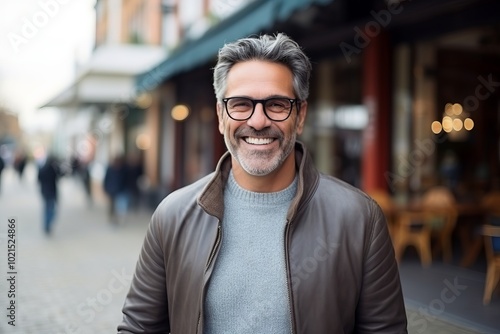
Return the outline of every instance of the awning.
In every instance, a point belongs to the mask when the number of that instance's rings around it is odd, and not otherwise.
[[[325,5],[330,3],[334,0],[281,0],[280,3],[278,14],[277,16],[279,20],[286,20],[294,12],[298,10],[306,8],[313,4],[321,5]]]
[[[314,4],[327,4],[334,0],[257,0],[248,5],[207,31],[206,33],[196,40],[189,41],[178,49],[157,66],[137,77],[136,88],[139,92],[153,89],[166,80],[177,74],[192,69],[215,58],[218,51],[225,43],[234,41],[243,37],[258,33],[263,30],[272,28],[273,23],[287,19],[294,11],[302,9]]]
[[[78,76],[73,83],[41,107],[72,107],[93,104],[103,104],[120,102],[129,103],[134,96],[135,92],[135,80],[136,76],[162,61],[166,54],[164,48],[155,46],[120,44],[122,45],[103,45],[96,49],[88,63],[81,70]]]

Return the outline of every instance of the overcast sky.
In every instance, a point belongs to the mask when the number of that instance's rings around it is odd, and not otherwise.
[[[76,63],[82,63],[88,60],[93,47],[95,24],[94,4],[96,0],[31,0],[11,1],[3,0],[0,4],[0,106],[20,115],[22,126],[28,130],[39,127],[50,126],[51,121],[51,113],[37,112],[38,107],[51,99],[71,83],[74,78]]]

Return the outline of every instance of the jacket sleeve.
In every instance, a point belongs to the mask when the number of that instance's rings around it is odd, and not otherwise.
[[[356,315],[356,333],[399,333],[407,333],[407,321],[398,268],[391,239],[389,235],[385,217],[377,204],[370,200],[371,223],[365,250],[362,289]]]
[[[154,214],[152,219],[145,238],[128,294],[123,307],[123,319],[118,328],[118,333],[169,333],[170,331],[168,312],[164,255],[163,250],[159,241],[161,234],[160,235],[161,227]]]

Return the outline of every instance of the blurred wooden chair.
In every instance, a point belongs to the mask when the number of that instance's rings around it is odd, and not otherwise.
[[[429,225],[421,223],[419,222],[426,218],[424,212],[416,212],[409,210],[410,211],[405,210],[398,213],[396,219],[393,241],[396,259],[399,263],[401,260],[405,249],[409,246],[414,246],[419,255],[422,266],[426,267],[432,263],[431,246],[431,230]]]
[[[482,229],[482,233],[484,237],[485,249],[486,256],[487,262],[487,269],[484,292],[483,300],[483,304],[486,305],[490,303],[492,295],[500,280],[500,244],[495,245],[494,242],[495,238],[499,238],[495,240],[500,240],[500,226],[484,225]]]
[[[500,225],[500,191],[492,191],[483,195],[478,204],[479,213],[478,218],[482,219],[478,223],[471,226],[464,225],[459,231],[459,235],[464,253],[459,266],[466,267],[471,266],[477,259],[479,255],[484,248],[484,238],[479,232],[478,226],[479,227],[485,224],[488,225]]]
[[[483,196],[481,200],[481,205],[484,209],[488,217],[492,215],[500,217],[500,191],[492,191]]]
[[[394,221],[395,205],[391,196],[386,190],[375,190],[367,192],[367,193],[380,207],[386,218],[387,223],[389,232],[392,239],[394,231]]]
[[[404,251],[410,245],[414,246],[419,254],[422,266],[429,266],[432,262],[432,242],[434,239],[434,256],[442,252],[444,261],[449,262],[452,258],[452,234],[455,227],[458,216],[455,199],[449,188],[439,186],[430,189],[424,193],[420,202],[414,208],[410,207],[398,212],[396,219],[396,225],[393,241],[397,260],[400,261]]]

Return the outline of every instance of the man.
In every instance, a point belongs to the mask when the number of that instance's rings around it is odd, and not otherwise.
[[[103,184],[104,191],[105,191],[109,198],[109,205],[108,212],[111,223],[116,224],[124,221],[128,208],[128,199],[126,186],[127,182],[127,167],[124,155],[120,155],[115,157],[114,157],[109,165],[106,169]]]
[[[122,333],[406,333],[406,318],[397,265],[383,214],[375,202],[360,191],[335,178],[318,173],[306,149],[295,137],[302,132],[307,110],[308,84],[311,67],[310,62],[296,43],[283,34],[244,39],[226,45],[219,51],[218,62],[214,70],[214,79],[219,127],[229,151],[221,158],[215,172],[190,185],[167,196],[154,213],[145,239],[131,287],[123,308],[124,318],[117,330]]]

